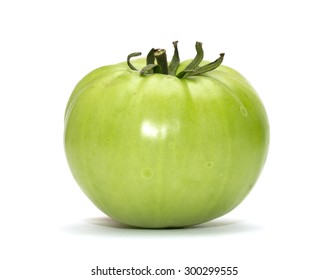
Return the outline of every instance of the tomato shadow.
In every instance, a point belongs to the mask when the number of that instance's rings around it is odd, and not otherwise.
[[[80,222],[73,225],[66,226],[64,229],[67,233],[82,235],[101,236],[106,237],[156,237],[177,237],[214,236],[251,233],[259,231],[263,229],[261,225],[256,225],[244,220],[224,218],[217,219],[209,222],[193,226],[182,228],[154,229],[148,229],[138,228],[122,224],[108,217],[95,217],[82,220]]]

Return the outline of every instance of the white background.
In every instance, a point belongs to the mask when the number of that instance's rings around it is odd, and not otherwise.
[[[124,268],[134,267],[171,268],[183,270],[185,266],[239,266],[239,275],[223,279],[328,279],[328,203],[329,171],[328,100],[329,54],[328,31],[329,25],[327,1],[209,1],[171,1],[123,1],[16,1],[1,1],[0,8],[0,132],[0,187],[0,279],[110,279],[109,275],[101,277],[90,276],[90,270],[96,266]],[[146,54],[151,47],[167,48],[170,54],[173,40],[179,40],[181,58],[194,57],[194,44],[196,40],[203,42],[206,59],[213,60],[221,51],[226,53],[224,64],[239,70],[256,88],[266,107],[271,124],[271,144],[268,159],[259,181],[247,199],[231,213],[217,220],[192,228],[176,230],[146,230],[126,228],[110,221],[90,203],[73,180],[66,162],[63,146],[63,120],[66,103],[73,88],[82,76],[99,66],[124,61],[127,54],[138,50]],[[208,276],[185,276],[181,274],[174,277],[153,277],[157,279],[216,279]]]

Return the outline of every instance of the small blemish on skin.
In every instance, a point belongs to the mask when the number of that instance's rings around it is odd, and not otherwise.
[[[207,169],[208,168],[212,168],[214,165],[213,161],[208,161],[206,164]]]
[[[244,106],[240,106],[240,111],[243,116],[247,117],[248,115],[248,111],[247,110]]]
[[[149,179],[153,176],[153,172],[151,168],[144,168],[141,173],[142,177],[145,179]]]

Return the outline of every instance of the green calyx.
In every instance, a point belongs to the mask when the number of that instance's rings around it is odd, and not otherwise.
[[[201,42],[196,42],[195,48],[197,53],[195,57],[186,67],[182,72],[176,73],[180,63],[178,48],[177,46],[178,41],[173,42],[174,49],[174,53],[171,61],[169,65],[168,64],[166,52],[164,49],[156,49],[152,48],[149,52],[146,58],[146,66],[140,70],[136,69],[130,61],[132,57],[140,56],[142,54],[140,52],[136,52],[128,55],[127,59],[127,63],[130,69],[137,71],[139,71],[141,75],[144,75],[156,73],[175,76],[178,78],[183,78],[191,76],[196,76],[213,70],[220,66],[224,58],[224,53],[220,54],[219,58],[212,62],[202,66],[199,66],[203,59],[204,54]]]

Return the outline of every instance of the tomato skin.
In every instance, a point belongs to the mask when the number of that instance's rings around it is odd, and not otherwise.
[[[235,70],[222,65],[215,70],[200,76],[179,79],[173,76],[158,74],[142,76],[136,71],[130,69],[123,63],[102,67],[93,71],[82,79],[75,88],[69,100],[65,114],[65,149],[68,162],[73,175],[81,188],[96,206],[106,214],[114,219],[126,224],[139,227],[153,228],[183,227],[205,222],[221,216],[235,208],[246,196],[254,185],[266,160],[269,142],[269,128],[268,119],[263,105],[255,91],[247,81]],[[136,60],[137,65],[144,60]]]

